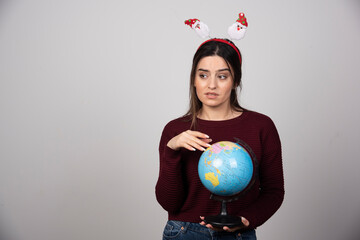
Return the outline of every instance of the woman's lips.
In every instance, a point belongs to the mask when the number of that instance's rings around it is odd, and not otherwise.
[[[218,95],[218,94],[211,92],[209,92],[205,94],[207,98],[211,99],[215,99]]]

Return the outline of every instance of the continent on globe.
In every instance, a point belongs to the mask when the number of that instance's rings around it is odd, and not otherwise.
[[[205,179],[210,181],[214,187],[218,186],[219,184],[218,176],[215,176],[214,172],[208,172],[210,173],[205,173]]]
[[[210,147],[207,149],[212,153],[219,154],[221,151],[226,150],[241,149],[241,147],[235,143],[231,142],[219,142],[214,144]]]

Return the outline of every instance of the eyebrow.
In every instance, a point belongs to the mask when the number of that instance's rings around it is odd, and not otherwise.
[[[220,69],[215,72],[227,71],[231,72],[229,68],[223,68],[225,69]],[[198,71],[211,72],[209,71],[210,70],[204,69],[199,68]]]

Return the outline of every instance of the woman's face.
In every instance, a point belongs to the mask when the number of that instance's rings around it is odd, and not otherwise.
[[[233,87],[233,79],[231,74],[232,70],[228,66],[224,59],[218,56],[209,56],[203,58],[200,60],[196,69],[194,86],[195,86],[197,95],[199,99],[202,103],[203,107],[218,108],[226,107],[230,106],[230,99],[231,91]]]

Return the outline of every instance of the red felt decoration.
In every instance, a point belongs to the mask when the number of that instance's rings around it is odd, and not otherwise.
[[[194,18],[195,19],[191,19],[185,20],[185,24],[191,26],[189,27],[193,28],[193,24],[198,21],[200,21],[198,19]]]
[[[248,27],[248,24],[245,16],[244,13],[240,13],[239,15],[239,19],[238,17],[237,22],[238,22],[243,25],[247,27]]]

